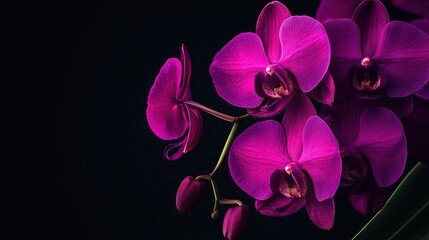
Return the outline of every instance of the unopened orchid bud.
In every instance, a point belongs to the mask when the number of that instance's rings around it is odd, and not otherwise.
[[[224,218],[223,227],[223,236],[229,240],[234,240],[238,239],[244,235],[248,228],[248,227],[250,220],[250,210],[248,206],[244,205],[240,205],[231,208],[227,211]]]
[[[204,182],[197,181],[191,176],[187,176],[182,182],[179,187],[176,196],[176,207],[180,212],[184,213],[189,211],[196,207],[204,198],[207,186]]]

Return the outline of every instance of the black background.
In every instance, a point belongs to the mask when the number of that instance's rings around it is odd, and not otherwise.
[[[0,161],[0,239],[221,239],[223,213],[228,209],[221,206],[221,215],[215,220],[210,218],[213,199],[210,190],[204,203],[191,213],[181,215],[175,208],[175,196],[177,187],[185,176],[209,173],[217,160],[231,125],[204,114],[204,136],[196,149],[173,162],[163,159],[162,152],[167,143],[158,139],[148,127],[145,115],[149,90],[160,68],[169,57],[180,57],[180,46],[184,42],[190,51],[193,64],[191,87],[195,101],[232,115],[243,115],[245,110],[231,107],[216,95],[208,70],[213,57],[228,41],[241,32],[253,31],[260,11],[268,1],[182,1],[146,1],[90,2],[62,1],[48,2],[5,0],[0,2],[1,38],[1,85],[3,134],[6,138],[3,148],[6,155]],[[337,198],[336,223],[331,231],[322,230],[313,225],[303,210],[289,217],[273,218],[260,215],[253,208],[254,201],[242,192],[230,178],[228,168],[225,163],[219,175],[218,183],[222,195],[231,198],[239,198],[252,208],[252,222],[245,239],[349,239],[370,219],[353,211],[346,198]],[[319,1],[290,1],[283,1],[294,15],[304,14],[314,16]],[[413,18],[387,4],[392,19],[403,17],[407,20]],[[239,128],[240,133],[248,123]]]

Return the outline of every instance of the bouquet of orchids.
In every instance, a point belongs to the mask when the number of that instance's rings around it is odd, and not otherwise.
[[[403,176],[409,154],[427,165],[429,158],[429,142],[425,137],[429,132],[429,2],[425,0],[392,1],[395,7],[426,17],[411,22],[391,21],[383,3],[377,0],[322,0],[315,18],[292,15],[286,6],[276,1],[266,4],[256,21],[256,32],[240,33],[225,45],[214,57],[210,70],[214,86],[219,96],[232,105],[247,110],[247,114],[240,116],[230,116],[193,101],[190,89],[191,63],[189,51],[182,45],[180,59],[170,58],[162,67],[148,96],[147,118],[150,128],[160,138],[166,140],[182,139],[165,147],[164,155],[167,160],[176,160],[196,147],[202,135],[202,111],[234,124],[214,169],[210,174],[186,177],[180,185],[176,197],[176,207],[181,212],[189,211],[202,201],[210,181],[214,195],[213,219],[219,215],[218,205],[233,205],[224,215],[223,234],[228,239],[238,239],[245,233],[250,217],[250,208],[239,200],[219,196],[216,175],[222,163],[227,159],[231,176],[237,186],[254,199],[256,212],[271,217],[285,217],[305,208],[311,221],[319,228],[330,230],[334,223],[336,194],[347,195],[354,209],[360,213],[379,212],[355,238],[365,238],[376,225],[380,224],[383,210],[391,205],[395,207],[395,199],[407,194],[407,181],[428,181],[428,169],[423,163],[417,163],[394,192],[392,186]],[[411,207],[412,216],[417,216],[429,206],[427,197],[416,204],[416,211]],[[256,122],[236,136],[239,123],[252,120]],[[282,121],[278,122],[275,117],[281,115]]]

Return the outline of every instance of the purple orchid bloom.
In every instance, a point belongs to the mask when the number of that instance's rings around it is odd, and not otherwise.
[[[350,18],[352,17],[355,10],[363,0],[322,0],[317,10],[316,15],[316,19],[322,22],[323,22],[334,19],[343,18]]]
[[[425,0],[392,0],[393,5],[406,11],[412,13],[423,16],[427,14],[429,14],[429,1]]]
[[[366,0],[361,3],[353,14],[352,19],[335,19],[324,23],[331,44],[332,52],[330,71],[333,77],[337,91],[334,100],[340,102],[347,100],[351,95],[357,95],[365,99],[388,98],[397,98],[406,97],[414,93],[424,86],[429,79],[429,36],[410,24],[398,21],[389,22],[389,16],[383,4],[377,0]]]
[[[296,92],[308,93],[315,88],[327,72],[330,56],[330,48],[329,41],[323,26],[318,21],[306,16],[292,16],[287,8],[279,2],[274,1],[265,6],[258,19],[256,27],[256,33],[242,33],[234,38],[216,54],[210,68],[210,73],[213,78],[213,82],[219,95],[232,105],[249,109],[249,113],[257,117],[267,117],[275,115],[283,111],[292,99]],[[329,84],[330,77],[326,76],[324,86],[314,95],[327,94],[333,94],[333,84]],[[321,100],[329,100],[329,97],[322,97]]]
[[[193,149],[200,139],[202,130],[202,117],[199,111],[192,106],[187,106],[184,102],[192,99],[191,95],[189,82],[191,71],[191,62],[189,54],[185,46],[182,45],[180,62],[177,58],[170,58],[164,65],[157,76],[149,94],[148,101],[148,106],[146,114],[149,125],[153,132],[160,138],[164,140],[174,140],[186,135],[182,141],[167,146],[164,151],[164,157],[169,160],[175,160],[185,153]]]
[[[415,102],[414,106],[413,111],[410,115],[406,120],[404,125],[407,138],[408,142],[408,147],[410,155],[415,157],[422,162],[429,165],[429,141],[426,139],[429,134],[429,101],[424,101],[415,97],[414,102]]]
[[[282,124],[272,120],[257,123],[250,127],[237,137],[230,150],[229,161],[231,176],[238,186],[251,196],[256,199],[256,208],[260,213],[270,216],[287,216],[299,210],[305,205],[309,216],[316,225],[324,229],[330,229],[333,225],[335,209],[333,197],[339,185],[341,174],[341,159],[336,139],[324,121],[317,116],[313,106],[306,96],[298,93],[291,102],[285,113]]]
[[[402,174],[404,170],[407,158],[407,145],[402,123],[393,112],[385,108],[372,106],[367,107],[359,101],[350,101],[348,103],[332,107],[330,111],[329,116],[325,119],[339,142],[343,168],[340,186],[348,188],[353,207],[363,214],[367,214],[370,204],[375,211],[380,209],[387,197],[388,193],[384,188],[393,184]],[[381,194],[373,194],[378,191]]]

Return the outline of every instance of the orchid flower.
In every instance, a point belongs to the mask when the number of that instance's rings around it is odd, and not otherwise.
[[[325,119],[339,142],[343,168],[340,186],[349,188],[350,196],[352,204],[356,210],[366,215],[371,204],[375,212],[380,209],[387,197],[387,191],[383,189],[397,181],[402,174],[404,170],[407,158],[407,145],[403,127],[401,122],[393,112],[385,108],[372,106],[366,106],[357,101],[352,101],[345,104],[335,106],[331,108],[329,116]]]
[[[216,54],[210,68],[210,73],[213,78],[214,85],[218,93],[224,100],[237,107],[248,108],[249,113],[257,117],[267,117],[275,115],[283,111],[297,92],[307,93],[313,90],[325,76],[324,86],[316,95],[324,94],[333,95],[333,84],[329,84],[330,77],[326,75],[330,57],[330,48],[329,41],[324,28],[318,21],[306,16],[292,16],[287,8],[279,2],[274,1],[265,6],[258,19],[256,27],[256,33],[242,33],[234,38]],[[329,96],[324,96],[317,99],[330,100]]]
[[[146,114],[149,125],[153,132],[160,138],[164,140],[174,140],[186,135],[183,139],[177,143],[171,144],[166,147],[164,151],[164,157],[169,160],[176,160],[184,153],[188,152],[194,148],[200,139],[202,130],[202,117],[199,111],[195,108],[184,103],[185,102],[192,99],[191,95],[189,82],[191,71],[191,62],[189,54],[185,46],[182,45],[180,62],[177,58],[169,58],[161,69],[150,91],[148,99],[148,106]]]
[[[390,98],[400,98],[410,96],[424,86],[429,79],[429,36],[410,24],[398,21],[389,22],[389,16],[383,4],[377,0],[366,0],[361,3],[353,14],[352,19],[335,19],[324,23],[327,32],[331,43],[332,55],[330,71],[333,76],[336,88],[335,101],[341,102],[346,100],[352,95],[357,95],[365,99]]]
[[[230,174],[237,185],[256,200],[256,209],[264,215],[273,216],[284,216],[289,215],[299,210],[305,205],[311,220],[318,226],[324,229],[329,229],[333,226],[335,208],[333,197],[338,187],[341,175],[341,159],[336,139],[324,121],[317,116],[313,106],[307,97],[302,94],[297,94],[291,102],[285,113],[282,124],[272,120],[265,121],[254,124],[237,137],[230,150],[229,159]]]

